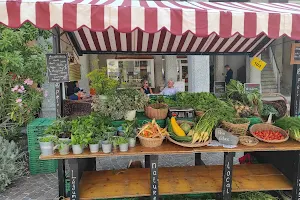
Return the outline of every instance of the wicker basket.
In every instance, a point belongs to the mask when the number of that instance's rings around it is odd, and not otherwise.
[[[254,146],[258,144],[259,142],[255,137],[247,136],[240,136],[239,138],[239,142],[244,145],[247,146]],[[250,142],[246,142],[250,140],[252,142],[248,143]]]
[[[253,125],[250,129],[250,133],[256,138],[261,141],[269,143],[281,143],[287,141],[289,138],[289,136],[287,132],[280,128],[272,125],[268,123],[265,123],[261,124],[257,124]],[[280,132],[285,138],[281,140],[265,140],[258,137],[254,134],[257,131],[263,131],[265,130],[269,130],[273,131]]]
[[[286,98],[281,94],[277,93],[267,93],[269,94],[264,94],[263,97],[279,97],[283,99],[271,101],[263,100],[263,104],[265,104],[272,105],[279,113],[279,118],[281,118],[288,115],[288,111],[287,107],[288,102]]]
[[[180,146],[186,147],[193,148],[199,147],[206,146],[211,142],[212,138],[212,133],[211,136],[209,140],[205,142],[201,143],[195,142],[197,143],[191,144],[191,142],[178,142],[174,140],[169,136],[167,136],[167,139],[171,142]]]
[[[228,131],[234,134],[235,135],[242,135],[242,136],[247,134],[248,128],[250,124],[250,120],[248,123],[239,124],[235,124],[230,122],[224,121],[222,121],[222,127],[226,129]]]
[[[168,114],[168,106],[165,104],[151,104],[153,105],[146,106],[145,109],[145,115],[149,118],[151,119],[162,120],[166,118]],[[153,107],[155,106],[159,107],[163,107],[158,109],[157,109]]]
[[[161,146],[162,143],[164,139],[164,137],[160,138],[146,138],[139,135],[138,136],[138,137],[142,146],[152,148],[156,147]]]

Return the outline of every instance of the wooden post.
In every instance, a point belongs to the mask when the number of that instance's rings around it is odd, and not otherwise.
[[[296,160],[295,163],[295,174],[293,182],[293,183],[292,200],[300,200],[300,151],[297,151],[297,155],[295,159]]]
[[[234,152],[225,152],[224,155],[223,175],[222,193],[222,199],[225,200],[231,200],[232,182],[232,174],[233,162],[233,158],[235,154]]]
[[[158,171],[158,155],[150,155],[150,176],[151,194],[151,200],[159,200],[159,191],[158,186],[159,188]]]

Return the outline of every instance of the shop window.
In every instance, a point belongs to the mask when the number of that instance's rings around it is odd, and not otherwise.
[[[141,83],[142,79],[147,79],[149,82],[150,87],[154,88],[155,87],[154,76],[154,63],[153,59],[108,59],[107,62],[107,66],[108,76],[112,78],[114,78],[125,84],[126,87],[134,88],[138,88],[141,87]],[[124,85],[121,85],[121,87],[124,87]]]

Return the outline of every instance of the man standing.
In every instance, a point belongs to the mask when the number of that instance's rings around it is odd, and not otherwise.
[[[229,65],[225,65],[225,68],[227,71],[225,78],[226,85],[227,84],[229,83],[232,78],[233,80],[233,72]]]

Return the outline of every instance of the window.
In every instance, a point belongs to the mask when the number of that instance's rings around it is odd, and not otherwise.
[[[140,88],[141,86],[141,80],[146,78],[149,82],[149,86],[153,88],[154,86],[155,88],[154,77],[154,60],[152,59],[108,59],[107,62],[107,66],[108,76],[116,79],[120,81],[120,83],[125,83],[127,87],[136,88]]]

